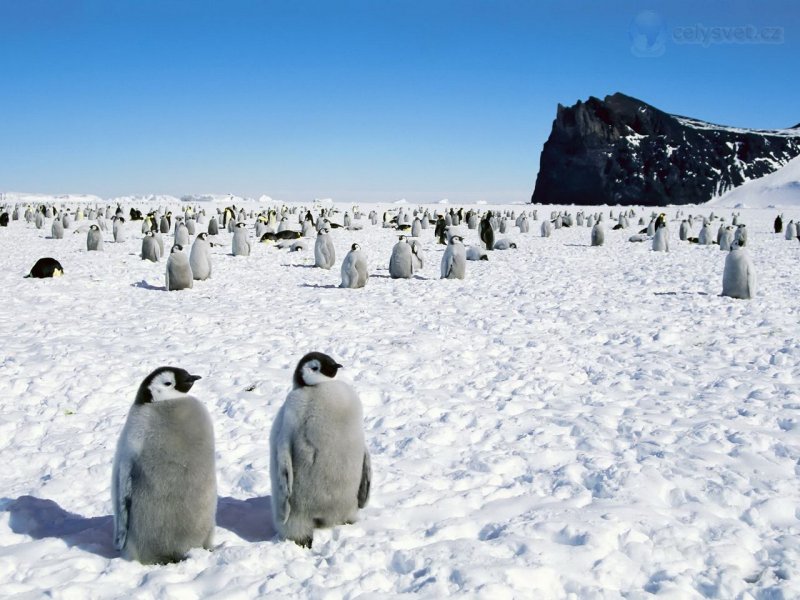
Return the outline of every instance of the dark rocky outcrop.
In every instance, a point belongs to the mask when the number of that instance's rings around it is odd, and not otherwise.
[[[539,171],[531,201],[535,203],[588,205],[607,204],[661,206],[669,204],[693,204],[702,203],[750,179],[761,177],[778,169],[800,153],[800,125],[784,130],[764,131],[727,127],[669,114],[632,97],[617,93],[602,100],[592,97],[571,107],[559,105],[551,133],[542,151]]]

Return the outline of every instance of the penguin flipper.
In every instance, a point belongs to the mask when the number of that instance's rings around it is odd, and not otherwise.
[[[369,498],[371,483],[371,461],[369,453],[365,451],[363,460],[361,480],[360,483],[357,496],[358,504],[358,508],[362,508],[366,505]]]
[[[114,524],[114,545],[116,549],[121,551],[125,546],[127,539],[130,512],[132,497],[132,485],[133,473],[136,466],[134,462],[130,461],[126,461],[118,466],[114,475],[114,498],[115,504],[114,511],[115,515]]]
[[[276,512],[276,518],[281,523],[286,523],[289,517],[291,510],[290,501],[292,493],[293,481],[293,469],[291,453],[291,448],[292,444],[290,439],[282,439],[281,442],[275,450],[276,454],[275,459],[277,471],[277,489],[273,488],[272,492],[274,497],[273,502]],[[285,434],[282,433],[280,437],[285,438]]]

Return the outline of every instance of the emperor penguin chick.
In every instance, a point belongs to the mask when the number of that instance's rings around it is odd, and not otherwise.
[[[340,366],[328,355],[318,352],[310,352],[299,361],[293,376],[294,387],[277,414],[270,433],[270,470],[272,490],[272,510],[274,522],[279,535],[302,546],[311,547],[314,529],[352,523],[357,519],[357,509],[365,507],[369,496],[371,477],[371,463],[364,439],[361,403],[354,389],[346,383],[334,379]]]
[[[345,257],[341,266],[341,282],[340,287],[345,288],[360,288],[365,286],[368,278],[368,269],[366,256],[357,243],[353,243],[350,251]]]
[[[114,544],[123,557],[146,564],[173,562],[183,559],[191,548],[210,549],[213,541],[217,500],[213,427],[208,411],[199,401],[188,393],[199,376],[191,375],[183,369],[172,367],[160,367],[148,375],[141,383],[119,439],[114,459],[112,481],[112,500],[114,516]]]

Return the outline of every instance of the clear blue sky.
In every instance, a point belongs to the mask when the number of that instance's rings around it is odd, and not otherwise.
[[[800,122],[799,31],[800,3],[793,1],[699,1],[414,1],[308,2],[291,0],[231,1],[0,0],[0,190],[54,193],[93,193],[103,196],[154,193],[231,193],[298,201],[330,196],[339,201],[437,201],[445,196],[455,202],[529,200],[542,151],[558,105],[621,91],[671,112],[725,124],[758,128],[788,127]],[[775,28],[768,43],[715,39],[706,44],[679,43],[700,26]],[[656,14],[653,36],[643,45],[629,34],[647,32],[653,18],[634,21],[644,10]]]

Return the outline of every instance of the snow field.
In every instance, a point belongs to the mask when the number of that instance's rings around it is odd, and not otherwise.
[[[605,246],[591,248],[588,227],[555,229],[551,238],[509,229],[518,250],[489,252],[489,261],[468,262],[466,280],[439,280],[441,251],[430,228],[422,232],[425,267],[411,280],[390,280],[387,262],[399,232],[364,223],[363,231],[332,230],[338,260],[330,272],[313,267],[313,238],[306,251],[295,254],[256,242],[250,257],[232,257],[228,233],[218,235],[211,279],[182,292],[164,292],[164,261],[140,261],[140,222],[128,223],[128,241],[116,245],[107,233],[104,253],[85,252],[85,232],[49,240],[49,219],[41,231],[18,220],[0,231],[0,286],[6,291],[0,316],[0,399],[0,458],[7,466],[0,475],[0,585],[6,594],[33,599],[49,593],[58,598],[309,596],[323,598],[388,597],[411,592],[423,597],[464,596],[494,598],[792,597],[800,595],[800,427],[797,244],[771,232],[775,209],[739,211],[750,232],[748,247],[758,270],[758,296],[749,302],[720,297],[724,251],[678,241],[678,221],[670,220],[670,253],[651,252],[649,243],[627,242],[638,226],[616,232],[607,218]],[[219,503],[215,552],[196,550],[179,565],[144,566],[119,559],[111,541],[110,475],[116,440],[141,379],[162,363],[203,375],[192,391],[210,410],[215,425]],[[295,362],[310,349],[328,352],[346,367],[338,375],[354,383],[364,405],[366,438],[373,460],[373,494],[357,524],[317,531],[311,552],[275,539],[269,508],[268,427],[289,390]],[[338,289],[340,262],[355,240],[369,257],[371,277],[363,290]],[[64,277],[48,280],[22,279],[37,257],[56,256],[66,268]],[[543,218],[552,207],[482,207],[531,211]],[[477,231],[463,228],[467,244],[477,244]],[[708,207],[681,207],[685,213],[708,214]],[[715,209],[730,222],[730,210]]]

